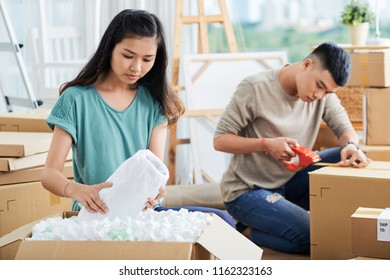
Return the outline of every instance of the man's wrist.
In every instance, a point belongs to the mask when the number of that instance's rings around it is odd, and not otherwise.
[[[344,146],[345,147],[349,145],[353,145],[358,149],[356,150],[360,150],[360,148],[358,144],[352,141],[348,141]]]

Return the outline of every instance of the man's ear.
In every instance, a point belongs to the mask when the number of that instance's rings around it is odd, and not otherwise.
[[[303,61],[303,65],[305,69],[313,64],[313,60],[311,58],[307,58]]]

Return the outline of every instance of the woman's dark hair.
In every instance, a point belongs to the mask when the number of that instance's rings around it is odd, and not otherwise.
[[[150,91],[154,99],[158,101],[163,108],[168,121],[168,126],[173,125],[184,112],[184,106],[178,96],[173,90],[167,78],[166,70],[168,65],[168,58],[163,27],[158,17],[148,11],[128,9],[121,12],[115,16],[109,25],[104,34],[95,53],[76,78],[64,84],[60,88],[60,95],[68,87],[76,85],[81,85],[83,86],[92,84],[96,82],[100,76],[104,76],[110,71],[111,67],[110,60],[114,47],[125,38],[155,37],[157,44],[157,51],[154,64],[150,71],[143,77],[139,80],[139,84],[146,86]]]

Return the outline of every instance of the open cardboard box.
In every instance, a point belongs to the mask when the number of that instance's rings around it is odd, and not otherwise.
[[[46,241],[29,240],[25,238],[31,236],[31,231],[35,223],[28,224],[14,231],[0,239],[0,248],[13,245],[16,252],[15,259],[62,260],[90,260],[94,259],[103,260],[173,260],[198,260],[203,259],[246,260],[260,260],[262,256],[263,250],[241,234],[216,215],[212,214],[213,219],[203,232],[196,242],[158,242],[146,241],[144,242],[132,241]],[[63,212],[63,218],[67,218],[73,215],[77,215],[77,212]]]

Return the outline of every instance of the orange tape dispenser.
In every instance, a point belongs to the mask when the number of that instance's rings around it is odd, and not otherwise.
[[[321,160],[320,156],[313,151],[302,146],[292,146],[291,149],[295,152],[296,156],[293,159],[293,163],[286,165],[286,168],[291,171],[295,171],[301,167],[306,167],[312,164]]]

